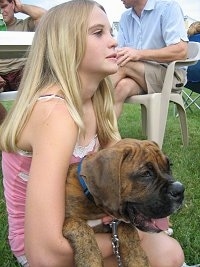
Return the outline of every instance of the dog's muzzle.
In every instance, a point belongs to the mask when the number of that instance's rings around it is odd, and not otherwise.
[[[128,216],[130,222],[142,231],[157,232],[165,230],[168,228],[168,221],[167,217],[179,209],[182,205],[184,198],[184,193],[185,189],[183,185],[179,182],[171,182],[165,187],[160,192],[157,197],[150,197],[143,202],[127,202],[124,211]]]

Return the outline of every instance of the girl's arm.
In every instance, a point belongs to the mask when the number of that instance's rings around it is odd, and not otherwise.
[[[31,117],[24,131],[22,136],[25,146],[31,146],[33,151],[33,156],[27,190],[25,225],[25,249],[28,260],[31,267],[49,266],[70,267],[74,266],[73,257],[73,252],[68,241],[62,236],[62,229],[65,213],[65,183],[67,171],[77,138],[78,133],[78,129],[70,115],[65,104],[60,100],[55,104],[55,100],[42,103],[38,102],[32,113]],[[97,241],[104,257],[108,257],[112,254],[112,250],[110,236],[105,234],[98,234]]]

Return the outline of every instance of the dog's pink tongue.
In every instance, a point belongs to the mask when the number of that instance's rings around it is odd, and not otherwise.
[[[156,227],[163,231],[167,230],[169,227],[168,220],[167,216],[166,218],[157,219],[153,219],[154,223]]]

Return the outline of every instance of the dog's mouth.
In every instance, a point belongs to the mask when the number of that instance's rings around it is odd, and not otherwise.
[[[133,218],[131,218],[131,224],[133,224],[139,229],[146,232],[158,232],[167,230],[169,227],[168,221],[167,217],[158,219],[150,218],[145,217],[143,214],[138,214]]]
[[[167,230],[169,227],[168,217],[160,218],[150,218],[138,211],[133,207],[132,203],[127,203],[126,210],[126,212],[131,224],[138,228],[140,230],[147,232],[156,232],[156,233]]]

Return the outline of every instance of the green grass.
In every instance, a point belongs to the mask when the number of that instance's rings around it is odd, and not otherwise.
[[[188,110],[187,112],[189,132],[189,144],[187,147],[183,147],[182,143],[179,123],[179,119],[173,115],[174,111],[173,104],[170,104],[170,108],[163,147],[163,151],[168,155],[173,164],[173,173],[175,178],[183,183],[186,187],[185,196],[185,200],[183,208],[176,214],[170,217],[173,225],[174,236],[180,243],[184,250],[187,264],[191,264],[200,263],[200,183],[200,118],[200,110],[194,107],[192,111]],[[123,112],[119,122],[119,128],[123,138],[127,137],[141,139],[145,138],[142,134],[141,125],[140,109],[138,105],[125,104]],[[0,256],[0,267],[15,267],[19,266],[14,259],[9,249],[7,238],[7,218],[2,186],[2,179],[0,179]]]

